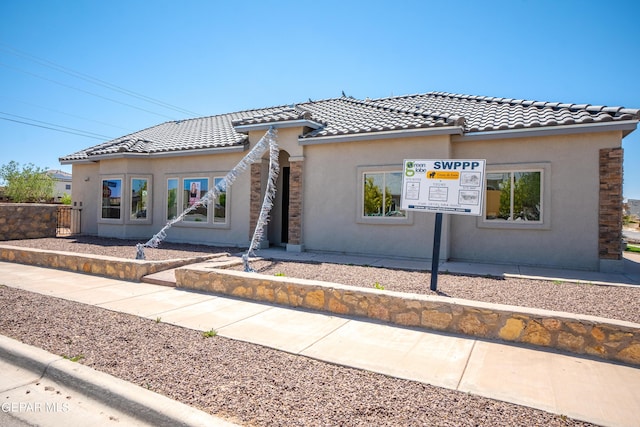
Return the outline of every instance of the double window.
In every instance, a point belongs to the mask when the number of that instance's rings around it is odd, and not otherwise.
[[[167,220],[173,220],[186,211],[182,221],[186,223],[219,224],[227,224],[227,193],[225,183],[223,177],[216,177],[211,180],[207,177],[185,177],[183,178],[168,178],[167,183]],[[215,199],[211,201],[205,199],[206,195],[211,189],[210,185],[211,181],[218,191]]]
[[[151,219],[149,210],[151,205],[151,178],[138,176],[130,177],[128,181],[122,176],[116,177],[106,177],[101,180],[101,201],[100,220],[107,222],[125,220],[131,223],[138,223],[142,222],[149,223]]]
[[[528,164],[500,165],[488,165],[486,175],[485,211],[480,226],[489,227],[550,228],[550,211],[549,184],[551,168],[550,163],[530,163]]]
[[[542,208],[541,189],[541,171],[511,171],[507,172],[495,172],[487,174],[487,187],[486,220],[523,221],[540,221]]]
[[[400,204],[402,184],[402,172],[372,172],[363,174],[363,206],[362,215],[366,217],[405,217],[406,213],[400,209]]]
[[[401,167],[394,165],[387,166],[364,166],[358,167],[358,201],[356,222],[367,224],[410,224],[412,220],[408,212],[401,209],[402,176]]]

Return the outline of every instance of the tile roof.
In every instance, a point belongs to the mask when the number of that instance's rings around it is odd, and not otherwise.
[[[369,102],[375,105],[384,106],[410,112],[420,112],[434,114],[440,114],[444,112],[461,116],[465,118],[464,127],[464,133],[530,128],[549,126],[595,123],[640,119],[640,110],[615,107],[594,106],[587,104],[569,104],[554,102],[543,102],[491,97],[462,95],[439,92],[378,99]]]
[[[179,121],[166,122],[63,157],[60,161],[90,160],[99,156],[118,155],[124,153],[136,153],[145,154],[242,146],[246,143],[248,136],[235,130],[233,126],[248,125],[261,125],[291,121],[304,120],[315,122],[318,126],[299,137],[304,139],[394,131],[443,127],[462,128],[465,134],[530,128],[640,120],[640,110],[615,107],[569,104],[453,94],[441,92],[430,93],[375,99],[359,100],[345,96],[317,101],[311,101],[289,106],[272,107]]]
[[[213,116],[177,121],[166,122],[77,152],[60,158],[61,161],[88,160],[100,156],[128,153],[147,154],[191,150],[225,148],[244,145],[248,139],[247,135],[234,131],[232,121],[281,111],[284,107],[273,107],[257,110],[252,110]]]

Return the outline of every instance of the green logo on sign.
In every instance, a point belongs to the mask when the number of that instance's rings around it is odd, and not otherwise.
[[[415,175],[415,171],[413,170],[414,166],[414,162],[408,162],[406,163],[405,176],[410,177],[414,176]]]

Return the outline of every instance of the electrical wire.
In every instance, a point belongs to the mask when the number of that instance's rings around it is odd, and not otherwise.
[[[203,116],[200,114],[165,102],[121,87],[81,72],[63,66],[42,58],[37,57],[9,46],[0,42],[0,49],[13,55],[21,57],[72,76],[126,95],[177,112],[195,117]]]
[[[4,63],[0,62],[0,66],[3,66],[10,69],[29,75],[36,77],[40,79],[54,83],[59,85],[65,87],[84,93],[112,102],[123,105],[158,116],[163,117],[170,120],[177,120],[176,118],[159,113],[140,107],[124,102],[120,101],[107,97],[79,88],[42,76]]]
[[[31,126],[80,136],[101,140],[101,141],[115,139],[112,137],[98,134],[91,132],[50,123],[32,119],[22,117],[11,114],[0,112],[0,114],[4,114],[9,116],[21,118],[25,120],[30,120],[36,123],[25,122],[27,121],[13,119],[5,117],[0,117],[1,120],[3,120]],[[42,123],[43,125],[35,124],[37,123]]]
[[[14,103],[20,103],[34,107],[50,111],[55,113],[64,115],[91,122],[118,129],[123,130],[129,133],[134,132],[135,130],[97,120],[69,113],[55,109],[36,104],[30,102],[9,98],[0,94],[0,98],[3,98]]]

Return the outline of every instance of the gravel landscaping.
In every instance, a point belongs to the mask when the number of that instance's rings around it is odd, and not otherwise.
[[[541,426],[590,425],[545,412],[410,381],[333,365],[250,344],[217,337],[206,338],[199,332],[125,314],[7,287],[0,285],[0,333],[60,355],[79,357],[82,363],[243,425],[386,426],[411,425],[464,426],[491,426],[496,425]],[[640,287],[616,287],[517,279],[501,279],[440,274],[438,294],[445,296],[587,314],[640,323]],[[320,280],[364,287],[381,287],[394,291],[430,294],[428,273],[361,266],[255,260],[251,266],[264,274]],[[62,239],[39,239],[2,242],[10,245],[134,258],[136,242],[83,237]],[[224,252],[238,253],[239,249],[162,243],[161,249],[146,249],[147,259],[158,260]]]
[[[91,306],[12,288],[0,285],[0,333],[57,354],[76,359],[83,364],[123,379],[242,425],[261,426],[571,426],[592,425],[533,409],[419,383],[334,365],[218,336],[207,338],[200,332]]]
[[[438,295],[495,303],[561,311],[640,323],[640,286],[620,287],[510,278],[506,279],[454,275],[441,273],[438,278]],[[308,263],[261,260],[253,260],[250,265],[258,272],[264,274],[317,280],[371,288],[377,287],[392,291],[425,294],[435,294],[429,289],[430,277],[429,272],[398,270],[383,268],[323,263]],[[9,245],[95,254],[134,259],[136,241],[87,237],[72,238],[53,238],[12,241],[4,242]],[[199,255],[225,252],[238,253],[242,249],[166,243],[162,243],[159,249],[145,248],[146,260],[158,260],[193,257]]]

